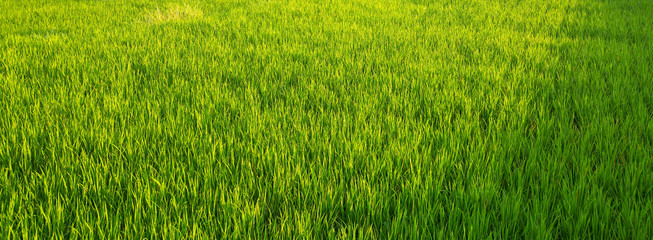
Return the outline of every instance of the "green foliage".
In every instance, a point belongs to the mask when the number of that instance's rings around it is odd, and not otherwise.
[[[172,239],[183,238],[317,238],[410,239],[417,238],[653,239],[653,20],[653,0],[459,0],[270,0],[260,1],[226,0],[158,2],[139,0],[95,1],[30,1],[4,0],[0,2],[0,237],[29,239],[44,238]]]

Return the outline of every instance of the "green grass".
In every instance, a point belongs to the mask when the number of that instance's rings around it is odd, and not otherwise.
[[[231,0],[156,2],[143,0],[87,1],[0,0],[0,236],[4,239],[43,239],[311,238],[338,238],[401,239],[407,238],[502,239],[653,239],[653,14],[653,0],[289,0],[239,1]]]

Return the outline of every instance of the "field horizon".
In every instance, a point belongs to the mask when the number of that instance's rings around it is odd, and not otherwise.
[[[305,239],[653,239],[653,0],[388,0],[255,0],[164,1],[0,0],[0,238],[5,239]]]

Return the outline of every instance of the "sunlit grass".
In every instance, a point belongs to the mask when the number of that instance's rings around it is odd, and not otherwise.
[[[197,7],[186,4],[181,5],[177,4],[170,4],[163,9],[157,7],[153,9],[146,10],[143,22],[151,24],[158,24],[177,21],[191,20],[200,18],[203,14],[201,10]]]
[[[11,1],[0,1],[0,236],[8,238],[125,238],[129,239],[224,238],[339,238],[400,239],[408,238],[649,239],[653,236],[653,70],[652,37],[653,2],[642,0],[620,1],[561,0],[491,1],[470,0],[232,1]]]

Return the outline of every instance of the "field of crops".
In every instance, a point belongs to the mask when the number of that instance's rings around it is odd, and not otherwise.
[[[205,0],[154,1],[144,0],[0,0],[0,238],[5,239],[111,239],[324,238],[403,239],[408,238],[503,239],[653,239],[653,0]]]

